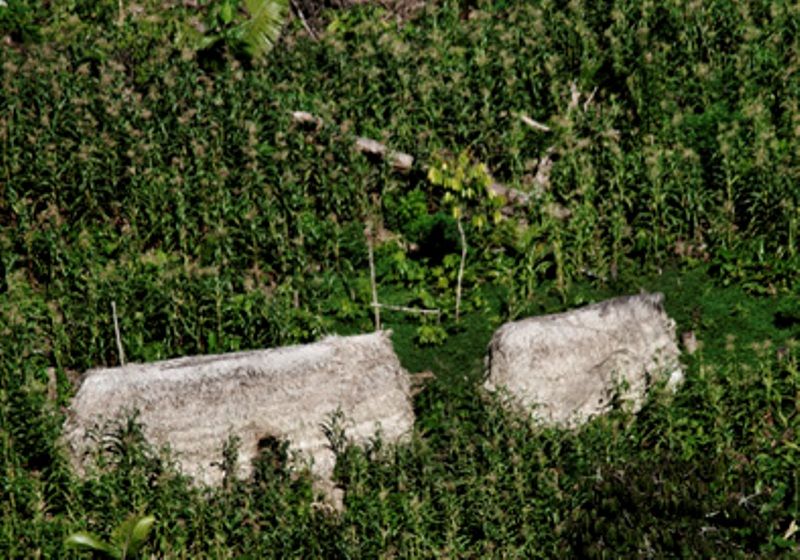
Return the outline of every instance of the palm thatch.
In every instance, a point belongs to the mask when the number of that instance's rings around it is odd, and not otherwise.
[[[506,389],[516,404],[530,410],[544,422],[559,425],[575,425],[609,409],[616,397],[634,410],[640,409],[650,384],[666,377],[672,387],[682,379],[674,322],[663,310],[663,294],[653,293],[618,298],[559,314],[530,318],[500,326],[491,339],[487,361],[489,373],[485,388],[492,391],[502,387]]]
[[[63,438],[77,470],[83,474],[91,464],[97,442],[87,436],[111,422],[122,421],[135,410],[146,439],[156,447],[169,446],[182,471],[201,483],[213,485],[222,481],[222,448],[232,434],[240,439],[238,476],[249,476],[261,442],[288,441],[290,449],[313,461],[312,470],[324,484],[332,475],[335,458],[322,427],[338,409],[346,419],[346,435],[356,442],[364,442],[379,429],[385,442],[396,442],[410,432],[415,418],[410,400],[410,380],[393,350],[389,331],[350,337],[330,337],[313,344],[239,353],[181,358],[149,364],[130,364],[122,367],[87,371],[68,411]]]

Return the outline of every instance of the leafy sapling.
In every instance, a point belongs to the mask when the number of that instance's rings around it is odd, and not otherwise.
[[[456,322],[459,322],[463,276],[467,253],[467,242],[462,222],[464,218],[469,218],[473,226],[480,229],[487,225],[490,219],[496,224],[503,218],[500,209],[503,202],[492,188],[493,180],[485,164],[472,162],[468,152],[464,151],[456,158],[443,158],[431,165],[428,171],[428,179],[431,184],[444,189],[443,203],[449,208],[457,224],[461,246],[461,257],[457,279],[455,313]]]

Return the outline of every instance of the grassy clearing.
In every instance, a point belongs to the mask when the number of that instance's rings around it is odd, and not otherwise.
[[[225,46],[198,52],[178,42],[184,23],[207,12],[176,2],[145,2],[119,25],[119,2],[68,2],[50,6],[11,0],[0,11],[2,90],[0,108],[0,556],[61,557],[65,536],[82,528],[105,534],[135,511],[153,514],[157,522],[146,552],[157,557],[767,556],[797,554],[798,486],[798,269],[800,91],[796,5],[777,2],[440,2],[401,25],[375,6],[329,14],[327,31],[314,43],[294,24],[264,64],[252,64]],[[73,478],[56,446],[63,413],[79,371],[117,362],[110,307],[116,301],[128,358],[137,361],[309,341],[329,332],[359,332],[373,328],[365,227],[367,221],[380,224],[385,234],[374,250],[381,302],[442,309],[441,321],[386,312],[402,362],[413,371],[431,370],[438,376],[416,399],[417,431],[407,447],[341,450],[338,477],[347,494],[347,509],[340,517],[315,509],[309,479],[266,456],[255,479],[213,492],[193,489],[144,445],[134,424],[121,433],[107,470],[86,482]],[[618,410],[574,433],[545,430],[508,415],[478,393],[483,353],[493,328],[507,319],[558,310],[642,288],[663,290],[680,330],[694,330],[704,347],[687,361],[687,383],[673,399],[657,394],[635,419]],[[460,248],[457,225],[441,187],[429,181],[426,165],[456,160],[465,151],[503,183],[532,195],[533,203],[497,223],[463,222],[469,246],[460,323],[453,321]],[[351,149],[360,134],[416,156],[410,174],[401,176]],[[291,123],[291,110],[308,110],[326,121],[318,131]],[[548,126],[550,133],[528,127],[520,113]],[[543,181],[541,161],[550,153],[554,164]]]

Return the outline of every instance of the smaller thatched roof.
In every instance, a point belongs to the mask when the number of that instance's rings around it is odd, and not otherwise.
[[[494,334],[489,347],[487,389],[494,390],[502,387],[508,390],[516,403],[533,410],[534,414],[547,423],[573,425],[608,410],[616,391],[623,388],[620,399],[629,403],[634,411],[643,403],[649,385],[666,375],[674,386],[682,377],[675,332],[675,322],[666,315],[663,306],[663,294],[653,293],[616,298],[563,313],[530,318],[502,325]]]

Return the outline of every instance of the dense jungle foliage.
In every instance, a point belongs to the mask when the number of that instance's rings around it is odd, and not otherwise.
[[[156,519],[141,554],[154,558],[595,557],[741,557],[798,556],[800,377],[796,339],[800,332],[800,5],[791,1],[585,0],[440,0],[397,15],[377,2],[344,9],[319,1],[312,38],[299,17],[291,17],[270,54],[254,58],[238,31],[247,15],[237,1],[147,0],[0,0],[0,556],[8,558],[71,557],[64,538],[83,529],[106,536],[133,513]],[[418,424],[409,445],[340,448],[336,480],[347,493],[341,514],[317,506],[308,473],[266,456],[254,479],[211,491],[194,488],[144,442],[135,423],[120,429],[106,469],[83,481],[71,472],[58,443],[64,412],[81,371],[118,364],[111,305],[116,307],[129,361],[277,346],[373,329],[368,242],[373,243],[378,292],[386,305],[440,309],[440,317],[384,311],[382,318],[407,369],[436,374],[414,401]],[[480,391],[484,351],[493,329],[506,320],[567,308],[644,288],[662,290],[681,331],[692,330],[704,345],[686,360],[687,381],[674,397],[656,391],[638,416],[619,409],[572,432],[543,427],[508,413]],[[406,174],[353,148],[356,137],[369,137],[416,158]],[[467,249],[458,322],[455,311],[464,226]],[[524,196],[512,201],[493,197],[493,180]],[[322,121],[298,124],[291,112],[307,111]],[[464,179],[447,183],[449,169]]]

